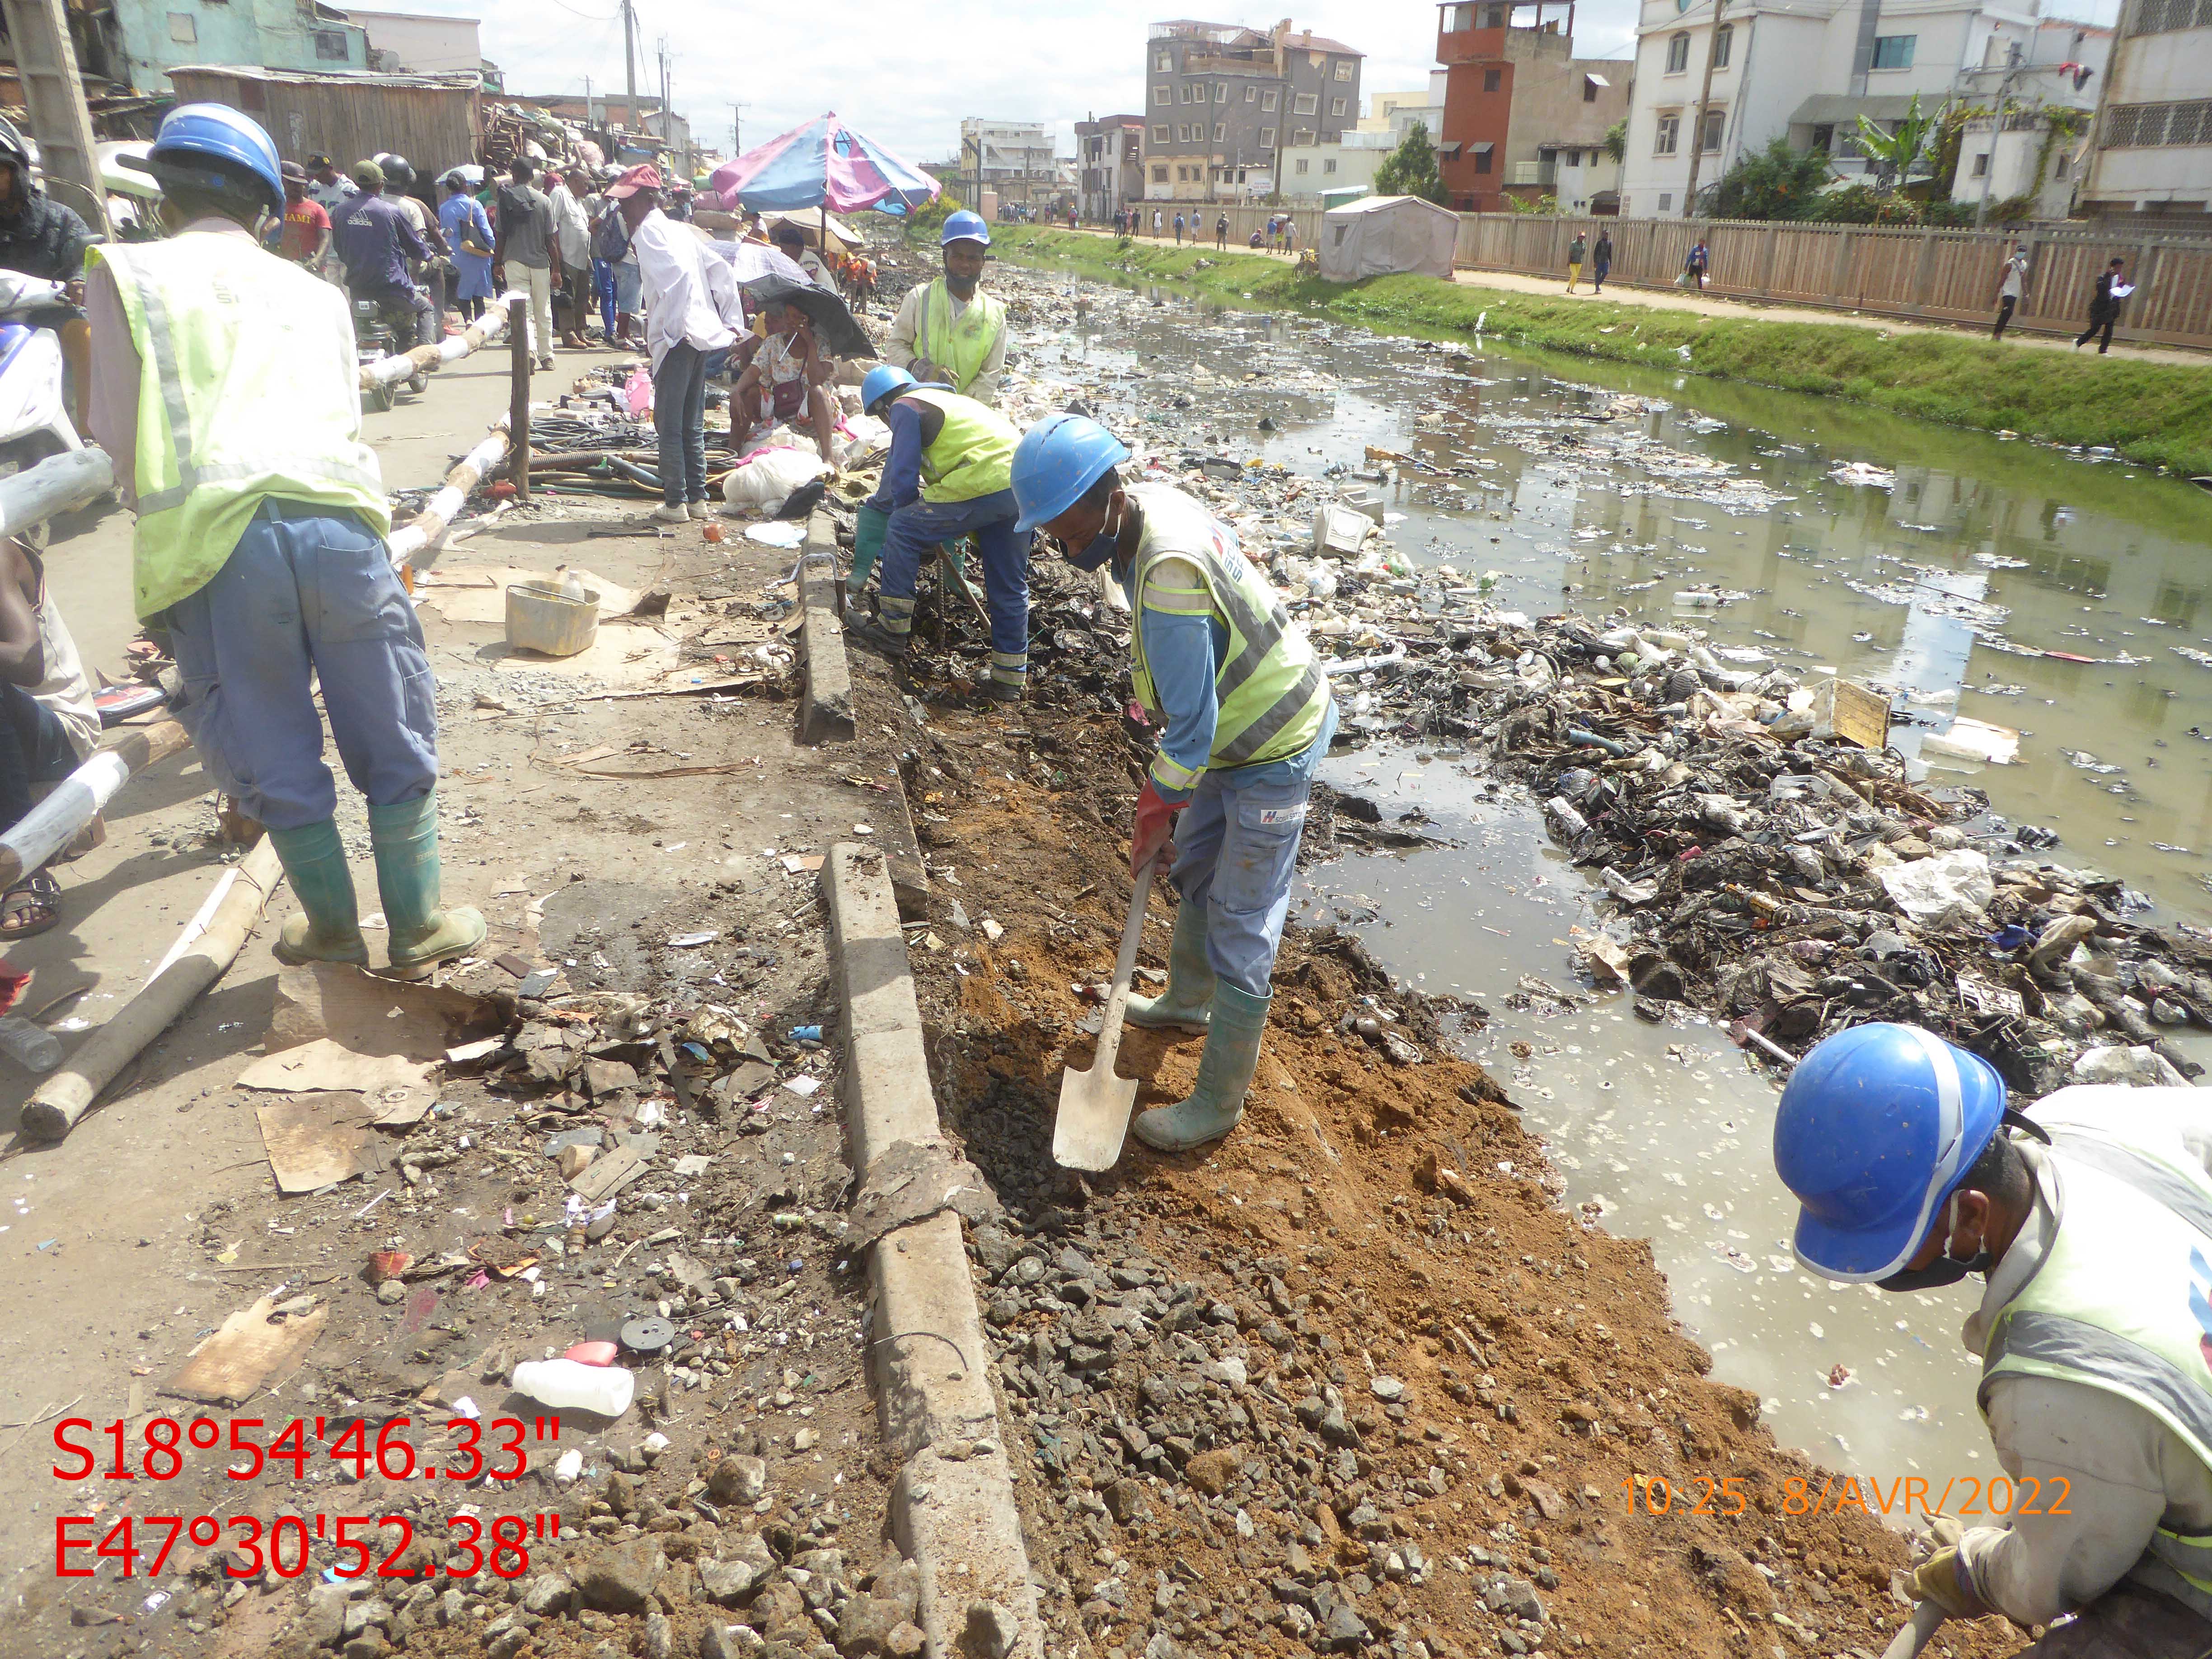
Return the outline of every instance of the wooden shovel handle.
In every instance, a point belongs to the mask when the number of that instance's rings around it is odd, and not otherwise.
[[[1123,1024],[1134,964],[1151,891],[1158,862],[1157,859],[1147,863],[1136,880],[1129,915],[1121,942],[1098,1041],[1094,1067],[1103,1066],[1110,1072]]]

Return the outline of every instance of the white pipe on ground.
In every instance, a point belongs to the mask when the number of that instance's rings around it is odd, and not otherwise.
[[[504,415],[491,432],[451,470],[444,485],[430,497],[416,520],[394,532],[387,544],[394,568],[416,571],[428,569],[435,562],[436,554],[453,516],[460,511],[469,494],[504,460],[510,445]]]
[[[31,468],[0,480],[0,535],[15,535],[58,514],[85,505],[115,486],[111,457],[97,447],[88,447],[67,452],[42,459]]]
[[[18,823],[0,835],[0,890],[12,885],[42,866],[78,835],[131,775],[189,746],[185,728],[172,720],[131,732],[114,746],[95,752]]]
[[[506,327],[507,314],[503,301],[499,307],[488,308],[483,316],[459,334],[433,344],[389,356],[360,368],[361,384],[365,390],[395,383],[423,370],[434,371],[468,356],[499,337]]]

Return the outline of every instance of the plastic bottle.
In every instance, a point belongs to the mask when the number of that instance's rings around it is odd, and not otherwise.
[[[634,1374],[625,1368],[591,1366],[564,1358],[519,1364],[510,1379],[513,1389],[554,1409],[577,1409],[611,1419],[622,1416],[632,1404],[635,1385]]]
[[[54,1070],[63,1058],[63,1047],[58,1036],[20,1016],[0,1017],[0,1049],[17,1064],[33,1073],[42,1074]]]

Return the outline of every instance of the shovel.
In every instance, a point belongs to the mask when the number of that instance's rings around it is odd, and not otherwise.
[[[1899,1630],[1883,1652],[1882,1659],[1915,1659],[1925,1647],[1946,1617],[1944,1608],[1936,1601],[1923,1600],[1916,1604],[1911,1620]]]
[[[1094,1172],[1112,1168],[1121,1153],[1139,1086],[1138,1080],[1116,1077],[1115,1070],[1137,950],[1158,861],[1149,862],[1137,878],[1091,1065],[1088,1070],[1064,1069],[1055,1124],[1052,1156],[1061,1167]]]

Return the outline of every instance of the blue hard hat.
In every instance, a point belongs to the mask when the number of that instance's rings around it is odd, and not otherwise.
[[[971,210],[961,210],[951,213],[944,222],[940,237],[940,247],[956,240],[971,240],[988,246],[991,240],[987,224],[980,215]]]
[[[1128,459],[1129,451],[1104,428],[1085,416],[1059,412],[1031,425],[1017,447],[1011,465],[1011,483],[1019,511],[1016,533],[1026,533],[1067,512],[1105,471]]]
[[[892,392],[913,387],[918,383],[906,369],[895,366],[880,364],[866,374],[860,390],[865,412],[873,413],[879,401]]]
[[[1778,1104],[1772,1143],[1777,1173],[1802,1204],[1793,1243],[1800,1261],[1827,1279],[1845,1283],[1879,1281],[1899,1271],[1923,1243],[1939,1212],[1999,1127],[2006,1111],[2005,1085],[1990,1063],[1916,1026],[1879,1022],[1854,1027],[1821,1042],[1798,1063]]]
[[[285,207],[280,160],[273,142],[261,125],[234,108],[213,102],[176,106],[163,118],[149,152],[144,170],[218,190],[237,187],[241,173],[258,185],[271,211],[282,214]]]

